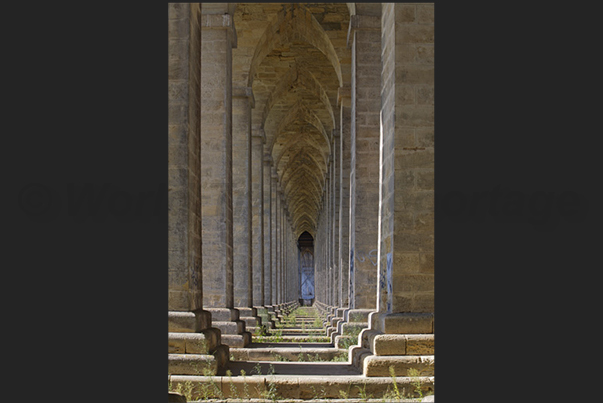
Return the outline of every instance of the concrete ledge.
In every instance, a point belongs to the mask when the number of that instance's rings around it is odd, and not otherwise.
[[[389,367],[394,366],[395,376],[400,376],[404,377],[409,376],[408,369],[417,369],[422,376],[434,376],[434,356],[418,356],[414,355],[400,356],[380,356],[372,355],[365,358],[363,364],[363,375],[369,377],[378,377],[389,376]]]

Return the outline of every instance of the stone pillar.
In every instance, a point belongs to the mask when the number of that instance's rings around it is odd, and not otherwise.
[[[240,320],[244,321],[246,330],[254,332],[256,328],[261,325],[261,320],[257,315],[257,310],[254,306],[254,284],[261,286],[261,281],[255,282],[253,270],[253,254],[258,255],[259,251],[252,248],[252,146],[251,119],[251,110],[254,106],[254,99],[251,87],[233,88],[233,230],[233,283],[235,308],[239,311]],[[259,143],[261,149],[262,145],[260,136]],[[261,168],[262,162],[260,157],[259,165]],[[256,205],[256,222],[258,209]],[[259,172],[255,175],[258,180]]]
[[[248,87],[233,88],[233,97],[232,101],[233,109],[232,160],[233,226],[233,274],[234,306],[251,308],[253,304],[252,248],[251,203],[251,109],[254,105],[252,90]]]
[[[203,289],[201,255],[202,247],[201,242],[200,125],[200,108],[201,88],[200,84],[201,14],[199,4],[168,4],[168,147],[168,360],[168,374],[189,374],[192,368],[185,363],[206,364],[213,375],[228,362],[228,346],[221,344],[221,330],[213,327],[211,313],[203,309]]]
[[[267,307],[272,307],[272,207],[272,159],[268,153],[264,152],[263,164],[264,164],[263,170],[264,206],[264,214],[263,218],[264,234],[264,274],[265,292],[263,305]]]
[[[381,114],[382,118],[380,198],[380,223],[378,309],[370,317],[371,329],[364,330],[359,339],[367,341],[373,355],[364,354],[361,360],[365,376],[387,376],[387,368],[393,365],[395,373],[408,376],[408,355],[421,355],[420,369],[425,376],[433,376],[434,340],[433,294],[434,188],[434,157],[433,152],[434,110],[433,106],[434,80],[433,48],[434,38],[434,4],[384,3],[382,48],[383,62],[381,95],[383,100]]]
[[[340,286],[339,251],[339,221],[340,217],[339,213],[340,207],[340,160],[339,156],[340,150],[340,137],[339,130],[333,129],[333,186],[333,211],[332,215],[333,227],[332,249],[333,279],[333,305],[336,306],[341,307],[340,300]]]
[[[391,35],[384,35],[383,44],[385,59],[383,70],[384,82],[382,88],[382,97],[385,101],[382,112],[383,120],[381,198],[381,234],[379,260],[379,274],[386,286],[378,289],[380,311],[390,313],[408,313],[423,314],[429,323],[434,309],[434,279],[433,275],[434,231],[434,154],[433,142],[434,122],[434,68],[433,47],[434,43],[433,4],[394,4],[395,14],[399,16],[394,23],[384,20]],[[378,328],[387,332],[388,318],[381,318]],[[430,333],[429,325],[425,324],[425,332]]]
[[[350,21],[350,34],[349,38],[352,51],[351,125],[350,217],[350,277],[349,304],[351,309],[375,309],[376,305],[375,291],[377,282],[377,266],[379,197],[379,164],[380,108],[381,38],[379,17],[360,15],[353,15]]]
[[[278,249],[277,238],[277,214],[279,205],[278,200],[277,188],[278,178],[275,167],[271,166],[272,176],[272,182],[271,203],[272,207],[271,216],[271,243],[272,277],[271,297],[272,297],[271,305],[277,305],[277,272],[278,268],[277,263],[277,253]]]
[[[169,4],[168,98],[168,226],[168,304],[170,327],[171,331],[188,331],[195,332],[211,327],[211,315],[202,309],[203,303],[203,295],[201,261],[200,200],[201,196],[200,177],[200,120],[199,111],[200,89],[200,31],[198,12],[191,16],[192,11],[189,4]],[[188,312],[186,322],[179,325],[171,321],[184,316],[175,312]]]
[[[260,307],[264,305],[265,295],[265,268],[264,255],[265,251],[264,242],[264,225],[263,221],[264,215],[264,175],[263,171],[264,165],[263,161],[264,157],[263,153],[264,135],[263,130],[258,128],[252,132],[252,155],[251,159],[252,185],[252,252],[253,292],[253,306]]]
[[[325,197],[324,209],[325,213],[324,218],[324,235],[325,249],[324,253],[325,257],[325,262],[324,266],[325,270],[325,279],[326,287],[325,302],[329,307],[331,304],[331,292],[332,288],[331,281],[331,262],[330,258],[331,246],[329,243],[330,237],[330,226],[331,194],[331,156],[329,156],[329,160],[327,164],[327,170],[325,184]]]
[[[340,188],[339,203],[340,207],[339,212],[339,258],[340,280],[339,284],[340,292],[340,307],[348,307],[349,267],[349,258],[350,254],[349,239],[349,226],[350,212],[349,208],[350,196],[350,159],[351,137],[350,129],[351,121],[351,110],[350,106],[351,98],[350,87],[340,87],[338,94],[338,101],[340,108],[340,150],[339,154],[340,162]]]
[[[226,14],[217,3],[201,3],[201,137],[201,182],[202,186],[201,223],[203,234],[202,240],[203,294],[204,307],[212,313],[212,325],[221,329],[223,343],[233,347],[247,345],[251,340],[250,334],[245,331],[244,322],[239,321],[239,312],[234,309],[233,273],[232,148],[232,48],[236,46],[236,35],[231,14]]]
[[[284,280],[285,264],[286,266],[285,254],[286,246],[284,241],[285,239],[284,233],[285,227],[285,202],[282,190],[281,188],[280,198],[281,202],[280,215],[280,232],[279,236],[280,242],[280,267],[279,288],[280,302],[282,303],[286,302],[284,299],[284,292],[283,288]]]

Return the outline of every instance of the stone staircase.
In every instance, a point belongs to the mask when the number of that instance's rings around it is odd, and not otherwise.
[[[169,378],[172,390],[179,389],[193,399],[223,399],[230,402],[238,399],[261,398],[269,400],[294,399],[310,400],[321,399],[343,399],[340,401],[355,401],[373,398],[391,400],[401,397],[401,401],[416,401],[422,395],[433,394],[434,389],[433,354],[433,335],[415,334],[382,334],[368,329],[363,315],[354,316],[355,322],[343,322],[343,312],[336,309],[325,310],[314,307],[299,307],[296,301],[267,309],[276,324],[268,336],[253,335],[252,343],[244,347],[228,349],[228,361],[214,373],[208,375],[172,372]],[[365,329],[357,336],[356,343],[347,349],[337,347],[326,334],[336,320],[338,325],[348,325],[342,328],[343,334],[335,337],[342,343],[347,329]],[[308,341],[321,336],[322,342]],[[390,366],[395,370],[394,377],[390,372]],[[371,351],[371,345],[376,354]]]
[[[205,374],[214,375],[221,369],[225,367],[229,357],[229,346],[222,344],[221,331],[208,325],[212,322],[206,311],[196,315],[191,312],[168,312],[168,373],[172,374],[195,375]]]

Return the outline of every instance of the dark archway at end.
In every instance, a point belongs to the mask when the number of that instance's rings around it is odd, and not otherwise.
[[[299,303],[303,306],[311,306],[313,303],[315,298],[314,277],[314,240],[310,233],[304,231],[298,239],[298,271],[300,288],[299,291]]]

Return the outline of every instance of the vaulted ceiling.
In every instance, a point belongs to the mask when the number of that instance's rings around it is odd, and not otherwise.
[[[234,17],[238,45],[233,51],[233,87],[252,87],[256,105],[252,112],[252,126],[254,130],[263,129],[266,139],[266,148],[270,153],[277,172],[294,231],[297,237],[306,230],[314,236],[319,213],[322,206],[322,197],[329,159],[332,152],[333,130],[339,130],[339,109],[337,103],[338,87],[350,85],[351,59],[350,51],[346,45],[350,15],[346,3],[238,3]]]

